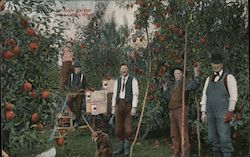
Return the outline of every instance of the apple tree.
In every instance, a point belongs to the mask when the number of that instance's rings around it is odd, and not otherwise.
[[[233,74],[236,78],[238,83],[239,100],[237,104],[237,111],[241,111],[241,120],[238,119],[241,136],[246,137],[248,129],[247,124],[249,120],[246,115],[249,113],[248,101],[249,91],[249,82],[248,77],[249,73],[248,60],[248,53],[249,49],[248,45],[249,39],[248,34],[248,30],[246,2],[234,1],[236,2],[218,1],[184,0],[179,1],[171,0],[166,1],[154,0],[138,0],[134,1],[123,1],[121,2],[124,7],[133,5],[138,8],[135,13],[136,20],[133,27],[137,30],[137,37],[146,36],[149,41],[147,50],[140,50],[135,61],[130,63],[137,66],[138,76],[142,75],[140,82],[149,78],[154,91],[148,94],[149,99],[145,110],[149,110],[150,114],[145,113],[144,121],[150,122],[150,128],[163,128],[167,132],[169,126],[167,104],[161,96],[162,95],[161,86],[162,82],[170,83],[173,78],[171,74],[171,68],[178,64],[183,65],[183,60],[185,44],[185,35],[187,32],[187,78],[193,78],[193,67],[197,62],[201,62],[201,87],[194,93],[190,94],[189,102],[190,106],[190,137],[192,142],[197,143],[196,136],[198,132],[196,129],[198,124],[200,129],[202,138],[202,142],[207,144],[206,126],[199,123],[199,102],[201,97],[202,89],[205,79],[212,73],[210,65],[210,56],[212,52],[218,52],[223,54],[225,61],[224,65],[226,71]],[[152,72],[148,73],[149,62],[151,58],[152,62]],[[236,145],[243,148],[237,150],[246,150],[246,146],[240,145]],[[242,140],[246,142],[247,139],[237,138],[236,142]],[[156,109],[152,112],[153,106]],[[143,70],[143,73],[138,72]]]
[[[54,1],[11,1],[6,3],[5,10],[1,14],[1,33],[0,37],[1,53],[1,95],[2,117],[2,130],[5,138],[3,142],[5,148],[9,151],[31,148],[42,142],[37,135],[43,128],[51,125],[55,117],[58,99],[59,67],[57,64],[58,58],[58,48],[62,44],[58,41],[63,41],[62,32],[63,34],[64,29],[56,26],[52,27],[49,24],[51,20],[50,14],[53,12]],[[35,16],[28,16],[36,14]]]

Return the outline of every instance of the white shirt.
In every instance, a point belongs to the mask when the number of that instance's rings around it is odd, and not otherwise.
[[[235,110],[235,106],[238,99],[237,84],[235,77],[231,74],[228,74],[227,77],[227,83],[229,95],[229,106],[228,111],[233,111]],[[207,97],[206,92],[209,82],[209,76],[206,80],[204,85],[202,99],[200,103],[201,105],[201,110],[202,112],[206,112],[206,107]],[[223,74],[223,70],[222,69],[219,73],[219,76],[216,76],[214,81],[217,82],[222,74]]]
[[[138,86],[138,82],[136,78],[133,78],[132,83],[132,107],[137,107],[138,101],[139,90]],[[116,103],[117,91],[118,81],[117,79],[114,84],[113,94],[112,101],[112,107],[114,107]],[[125,87],[123,91],[122,90],[123,80],[124,80],[122,75],[121,84],[121,89],[118,89],[119,90],[120,90],[119,98],[124,99],[125,99],[125,95],[126,89]],[[127,81],[129,75],[128,74],[125,78],[125,85]]]

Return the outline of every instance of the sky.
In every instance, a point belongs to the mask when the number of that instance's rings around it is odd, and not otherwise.
[[[87,18],[90,14],[94,13],[95,7],[95,5],[99,2],[95,1],[82,1],[74,0],[72,1],[68,1],[63,4],[62,4],[58,1],[57,0],[57,5],[55,9],[61,10],[62,11],[56,13],[53,15],[54,19],[59,19],[63,21],[68,22],[68,26],[65,26],[69,29],[65,31],[65,35],[68,39],[72,38],[74,39],[76,35],[76,25],[86,26],[88,23],[88,18]],[[111,18],[113,14],[117,25],[122,25],[126,22],[124,20],[125,18],[129,28],[133,28],[134,26],[134,19],[135,21],[134,13],[137,8],[134,4],[133,8],[127,9],[123,8],[119,8],[118,4],[117,6],[117,1],[109,1],[109,4],[105,13],[104,18],[108,22]],[[73,18],[76,20],[75,23],[70,22],[69,17],[72,17],[72,14],[76,13],[76,10],[78,10],[77,14],[79,18]],[[61,65],[61,61],[60,58],[58,64]]]
[[[56,13],[53,18],[59,18],[59,19],[70,23],[67,27],[70,30],[66,31],[67,37],[72,38],[74,38],[75,34],[76,26],[75,24],[70,22],[69,17],[72,17],[72,13],[73,14],[78,10],[77,14],[79,18],[80,19],[74,18],[76,23],[80,25],[85,26],[89,23],[87,17],[94,12],[97,1],[79,1],[75,0],[73,1],[66,1],[65,4],[62,4],[57,1],[57,5],[56,9],[61,10],[61,12]],[[123,25],[124,23],[124,18],[128,19],[127,20],[128,26],[132,28],[135,19],[134,16],[134,12],[136,9],[136,5],[132,8],[128,9],[120,8],[116,4],[117,1],[109,1],[109,4],[106,11],[104,19],[108,21],[112,16],[112,14],[114,14],[115,20],[118,25]],[[65,7],[64,8],[64,9],[61,8]]]

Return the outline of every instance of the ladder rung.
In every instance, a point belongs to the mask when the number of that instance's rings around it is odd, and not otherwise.
[[[72,118],[69,116],[60,116],[59,119],[63,118],[70,119]]]
[[[57,130],[64,129],[70,129],[74,127],[69,127],[71,126],[67,127],[57,127]]]

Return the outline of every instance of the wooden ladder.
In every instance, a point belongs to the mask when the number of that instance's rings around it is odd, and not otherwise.
[[[57,114],[58,118],[58,125],[56,129],[57,130],[62,130],[60,129],[66,130],[73,129],[73,121],[72,117],[73,119],[73,113],[68,109],[70,108],[66,107],[67,108],[65,112],[61,113],[59,113]]]

